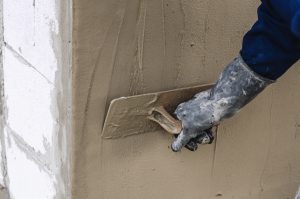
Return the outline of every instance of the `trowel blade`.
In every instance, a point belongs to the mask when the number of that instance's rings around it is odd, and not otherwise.
[[[178,105],[183,102],[192,98],[197,93],[211,88],[213,84],[207,84],[191,87],[181,88],[172,90],[153,93],[118,98],[111,101],[106,118],[104,124],[102,133],[102,137],[108,139],[112,139],[150,132],[154,132],[162,128],[157,124],[147,118],[154,107],[163,106],[169,113],[173,113]]]

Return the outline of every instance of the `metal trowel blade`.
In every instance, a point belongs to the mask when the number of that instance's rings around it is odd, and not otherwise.
[[[140,134],[144,133],[153,132],[162,129],[158,124],[148,119],[149,115],[153,109],[153,108],[163,106],[169,113],[173,113],[178,105],[183,102],[192,98],[197,93],[211,88],[213,84],[206,84],[197,86],[181,88],[172,90],[153,93],[118,98],[111,101],[106,117],[103,128],[102,133],[102,137],[108,139],[112,139],[124,137],[132,135]]]

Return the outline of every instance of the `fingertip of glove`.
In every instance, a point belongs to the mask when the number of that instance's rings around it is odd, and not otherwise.
[[[181,148],[174,145],[174,143],[172,143],[171,146],[172,151],[174,152],[178,152],[182,149]]]
[[[185,145],[185,149],[186,148],[191,151],[196,151],[198,149],[198,145],[196,141],[193,140],[191,141],[187,144]]]

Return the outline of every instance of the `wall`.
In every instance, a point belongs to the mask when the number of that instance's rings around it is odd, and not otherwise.
[[[174,198],[205,199],[209,198],[268,199],[292,198],[300,181],[300,114],[299,100],[300,68],[299,63],[275,84],[271,86],[235,117],[221,124],[218,129],[217,138],[212,145],[201,147],[198,151],[193,153],[185,150],[180,153],[173,153],[168,147],[173,138],[161,132],[153,132],[117,140],[102,140],[101,131],[107,106],[112,99],[117,97],[152,92],[198,84],[214,82],[225,65],[239,53],[242,37],[256,19],[256,11],[259,1],[219,0],[213,1],[205,0],[73,0],[73,90],[72,187],[72,194],[74,199],[86,198],[91,199],[102,198],[106,199],[131,198]]]
[[[71,6],[70,1],[66,1],[16,0],[3,0],[3,24],[4,30],[3,65],[4,95],[2,99],[3,107],[4,133],[3,150],[5,150],[6,160],[4,181],[9,190],[10,199],[50,199],[69,198],[70,177],[69,172],[69,147],[70,117],[71,89],[70,51],[71,35]]]
[[[3,38],[3,6],[1,1],[0,4],[0,52],[0,198],[3,199],[9,199],[8,192],[5,181],[6,171],[5,149],[3,146],[4,146],[4,140],[3,123],[4,125],[3,116],[3,106],[1,105],[3,100],[4,95],[3,84],[3,58],[2,54]]]

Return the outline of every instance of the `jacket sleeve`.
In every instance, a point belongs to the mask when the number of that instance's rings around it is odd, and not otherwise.
[[[254,71],[264,77],[275,80],[283,74],[300,58],[300,0],[262,0],[262,2],[258,9],[258,19],[249,32],[246,33],[243,39],[242,48],[240,54],[249,67]]]

